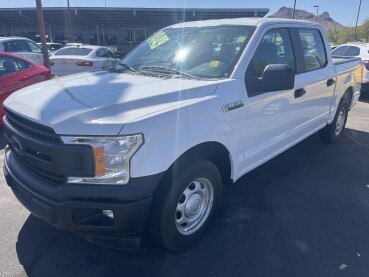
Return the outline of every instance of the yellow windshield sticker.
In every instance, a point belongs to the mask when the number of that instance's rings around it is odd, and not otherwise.
[[[220,62],[218,61],[212,60],[214,61],[210,61],[210,67],[218,67]]]
[[[169,40],[169,38],[165,32],[161,31],[159,31],[150,38],[149,37],[148,42],[150,49],[153,49],[161,45],[167,41]]]

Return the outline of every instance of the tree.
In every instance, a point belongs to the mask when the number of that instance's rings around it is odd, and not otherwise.
[[[335,44],[337,44],[339,36],[339,31],[335,29],[332,29],[328,31],[328,38],[329,42],[331,42]]]

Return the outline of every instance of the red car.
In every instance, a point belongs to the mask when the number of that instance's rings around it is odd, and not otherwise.
[[[0,52],[0,119],[4,116],[4,111],[2,103],[9,95],[15,91],[30,85],[47,80],[51,79],[51,74],[50,70],[41,65],[35,63],[27,59],[14,55],[8,53]],[[0,125],[2,125],[2,121],[0,120]]]

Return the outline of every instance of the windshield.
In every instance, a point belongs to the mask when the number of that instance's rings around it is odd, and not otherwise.
[[[62,48],[56,52],[55,51],[54,56],[63,55],[68,55],[81,56],[85,56],[89,54],[92,50],[93,49],[85,48],[74,47],[72,48]]]
[[[193,28],[168,28],[160,30],[141,44],[134,50],[116,66],[115,70],[125,70],[145,72],[156,72],[188,76],[196,78],[227,78],[229,77],[243,50],[250,38],[255,28],[247,26],[228,26],[224,26]]]

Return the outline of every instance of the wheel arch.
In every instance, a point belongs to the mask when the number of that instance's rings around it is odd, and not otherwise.
[[[173,174],[176,170],[181,170],[195,160],[204,159],[202,160],[207,160],[215,164],[219,171],[221,175],[223,184],[233,183],[232,176],[232,161],[230,153],[228,149],[222,144],[218,142],[212,141],[201,143],[192,147],[179,156],[171,165],[167,170],[165,174]]]

